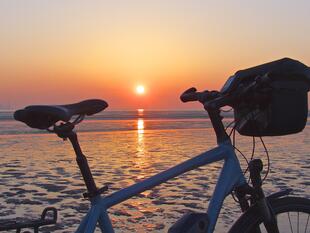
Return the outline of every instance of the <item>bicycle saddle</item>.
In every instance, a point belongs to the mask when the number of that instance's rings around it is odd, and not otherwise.
[[[33,105],[25,107],[24,109],[18,110],[14,113],[14,118],[19,121],[23,122],[32,128],[42,129],[46,129],[53,125],[59,121],[67,122],[75,115],[92,115],[97,113],[103,110],[109,106],[105,101],[98,99],[89,99],[91,100],[86,100],[78,103],[65,105]]]

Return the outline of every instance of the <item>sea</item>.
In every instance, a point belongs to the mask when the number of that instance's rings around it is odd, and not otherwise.
[[[88,160],[98,188],[108,184],[109,190],[103,195],[108,195],[202,153],[216,147],[215,135],[207,114],[203,111],[153,111],[140,109],[131,111],[107,111],[88,117],[76,127],[82,149]],[[89,208],[89,201],[83,198],[85,188],[70,143],[59,138],[55,134],[30,128],[23,124],[14,120],[12,111],[0,111],[0,223],[7,219],[38,218],[45,207],[52,206],[58,209],[58,219],[56,225],[40,228],[41,232],[74,232]],[[205,212],[223,163],[217,162],[188,172],[170,181],[138,195],[108,210],[116,232],[166,232],[183,215],[189,212]],[[302,133],[278,137],[263,137],[270,159],[270,169],[263,185],[266,195],[285,189],[292,188],[294,195],[310,197],[310,128],[308,123]],[[219,233],[226,232],[242,212],[230,194],[225,200],[215,231]],[[248,159],[252,156],[253,140],[255,141],[255,149],[254,158],[261,158],[264,164],[264,175],[267,171],[268,158],[260,140],[242,136],[236,133],[236,146]],[[225,126],[233,121],[233,113],[227,113],[224,120]],[[246,160],[237,152],[243,171],[247,168]]]

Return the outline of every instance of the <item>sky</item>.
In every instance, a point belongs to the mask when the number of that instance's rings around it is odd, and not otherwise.
[[[262,0],[258,1],[240,0],[213,1],[205,0],[122,0],[101,1],[63,0],[0,0],[0,108],[16,108],[32,104],[55,104],[70,103],[91,98],[100,98],[106,100],[112,109],[171,109],[200,108],[199,104],[182,104],[178,98],[182,91],[193,86],[200,90],[209,89],[220,89],[228,77],[238,70],[285,57],[292,57],[310,66],[310,0]],[[146,92],[142,96],[135,93],[136,85],[144,85]]]

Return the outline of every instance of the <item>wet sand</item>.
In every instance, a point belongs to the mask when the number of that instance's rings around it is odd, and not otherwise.
[[[64,142],[51,134],[9,134],[0,136],[0,210],[0,220],[24,216],[37,217],[45,206],[54,206],[60,211],[57,226],[42,228],[43,232],[49,232],[53,229],[57,232],[73,232],[88,209],[90,203],[82,198],[82,194],[85,190],[76,164],[74,154],[68,142]],[[148,129],[149,122],[144,120],[143,127],[139,127],[142,123],[132,120],[131,124],[137,124],[137,130],[106,132],[84,132],[80,134],[81,145],[88,158],[98,186],[108,183],[109,187],[108,194],[120,189],[166,169],[195,155],[210,149],[215,146],[215,139],[211,128],[179,129]],[[168,228],[184,213],[188,211],[205,212],[222,164],[219,162],[187,173],[110,209],[111,218],[117,232],[167,232]],[[269,150],[271,161],[271,171],[264,185],[267,194],[281,189],[293,188],[296,196],[310,196],[310,176],[309,172],[310,164],[310,130],[308,126],[301,134],[282,137],[266,138],[265,142]],[[238,206],[229,195],[225,201],[223,209],[218,222],[216,232],[225,232],[240,213]],[[238,147],[250,157],[252,147],[252,138],[238,137]],[[264,160],[265,165],[267,160],[262,146],[257,139],[257,146],[256,155]],[[240,155],[241,162],[244,168],[245,164]]]

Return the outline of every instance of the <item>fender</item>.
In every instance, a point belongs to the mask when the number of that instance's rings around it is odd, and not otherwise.
[[[268,200],[271,201],[269,200],[280,198],[284,196],[288,196],[293,190],[294,189],[284,189],[286,190],[282,190],[275,193],[273,193],[268,196],[267,197]]]

